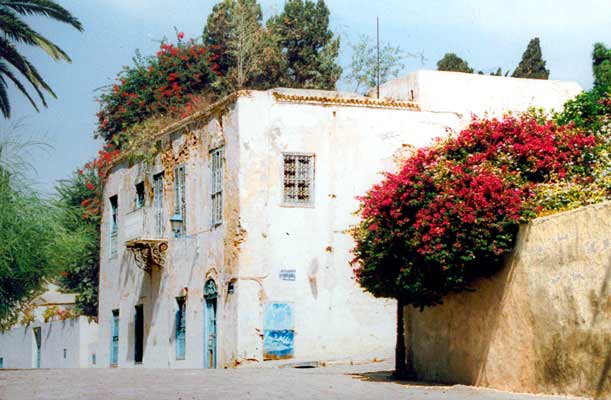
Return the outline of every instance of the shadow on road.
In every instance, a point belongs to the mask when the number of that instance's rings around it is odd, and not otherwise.
[[[353,373],[345,374],[353,378],[369,382],[381,382],[394,383],[402,385],[416,386],[425,387],[448,387],[449,385],[438,383],[428,382],[422,381],[400,380],[393,377],[393,373],[392,369],[387,371],[378,371],[359,373]]]

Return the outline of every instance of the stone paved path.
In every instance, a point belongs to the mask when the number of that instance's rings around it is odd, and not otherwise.
[[[0,370],[0,400],[22,399],[86,400],[129,399],[146,400],[179,399],[183,400],[244,399],[266,400],[275,399],[303,400],[322,399],[416,399],[437,400],[454,399],[501,400],[559,399],[563,397],[522,395],[462,386],[436,386],[417,383],[397,383],[389,380],[390,362],[352,366],[346,365],[307,369],[283,368],[212,370],[124,369],[42,370]]]

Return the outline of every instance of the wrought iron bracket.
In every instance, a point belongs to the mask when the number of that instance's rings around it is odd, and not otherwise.
[[[134,239],[136,240],[131,240],[125,243],[126,247],[133,255],[137,266],[144,271],[150,272],[153,266],[160,268],[164,268],[168,247],[168,243],[167,239]]]

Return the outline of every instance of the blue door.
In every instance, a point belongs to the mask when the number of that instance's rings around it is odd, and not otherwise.
[[[112,310],[111,333],[111,347],[110,364],[115,367],[118,363],[118,358],[119,336],[119,310]]]
[[[205,307],[204,330],[204,368],[216,368],[216,325],[217,303],[217,292],[216,285],[213,280],[207,280],[204,290]]]
[[[263,351],[264,360],[281,359],[293,358],[294,354],[294,315],[292,303],[274,302],[265,303],[263,326],[264,330]]]
[[[36,349],[35,360],[35,368],[40,368],[41,366],[41,328],[36,326],[33,330],[35,342]]]

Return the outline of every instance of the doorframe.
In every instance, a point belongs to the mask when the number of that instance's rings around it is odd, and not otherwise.
[[[203,361],[205,369],[213,368],[214,370],[217,366],[218,342],[218,287],[214,279],[211,278],[206,281],[204,288],[204,299],[203,303],[204,313],[203,312],[204,317],[203,321],[204,327],[204,335],[203,333],[204,346]],[[215,334],[214,343],[214,347],[212,352],[213,358],[212,367],[209,366],[208,359],[209,351],[208,340],[209,336],[208,327],[208,319],[209,315],[208,310],[208,303],[211,303],[214,311],[214,336]]]
[[[42,338],[42,326],[36,326],[32,328],[34,354],[33,361],[33,368],[37,369],[41,369],[41,360]],[[39,333],[37,341],[37,331]]]

